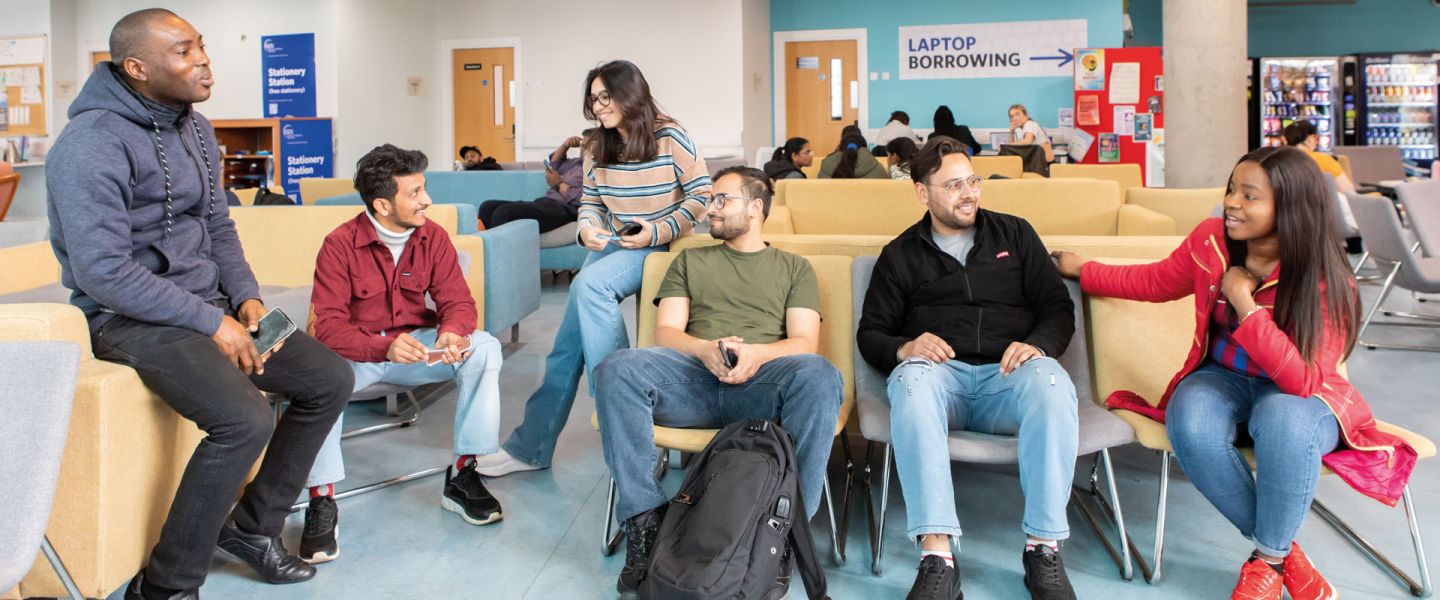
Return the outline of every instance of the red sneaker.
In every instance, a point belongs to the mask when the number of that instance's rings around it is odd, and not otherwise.
[[[1281,575],[1273,568],[1263,561],[1257,558],[1250,558],[1242,567],[1238,582],[1231,596],[1231,600],[1281,600],[1283,587]]]
[[[1292,544],[1291,552],[1285,559],[1283,565],[1283,577],[1284,587],[1289,593],[1292,600],[1334,600],[1338,599],[1338,593],[1318,571],[1297,544]]]

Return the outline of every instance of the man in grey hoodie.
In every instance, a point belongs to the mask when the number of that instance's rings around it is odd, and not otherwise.
[[[217,181],[221,168],[214,130],[191,106],[208,98],[213,81],[202,38],[189,23],[163,9],[149,9],[124,16],[110,33],[111,62],[99,63],[69,110],[70,121],[48,155],[47,186],[52,245],[73,303],[88,316],[96,357],[134,367],[146,385],[175,410],[207,433],[190,459],[149,562],[126,587],[125,598],[198,598],[216,545],[250,565],[266,582],[289,583],[311,579],[315,569],[288,553],[279,538],[289,506],[299,494],[315,456],[350,395],[354,376],[344,360],[306,334],[297,332],[267,356],[258,355],[251,335],[266,312]],[[260,390],[284,395],[291,405],[277,424]],[[266,454],[257,475],[241,495],[241,485],[262,451]]]

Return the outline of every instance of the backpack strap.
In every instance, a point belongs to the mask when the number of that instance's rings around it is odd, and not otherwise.
[[[818,558],[809,527],[808,518],[801,515],[795,518],[789,534],[789,542],[796,559],[796,567],[799,572],[808,594],[809,600],[828,600],[826,578]],[[798,504],[803,507],[803,497]]]

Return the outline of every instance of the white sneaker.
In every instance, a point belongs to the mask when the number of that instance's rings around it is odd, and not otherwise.
[[[515,458],[502,449],[492,454],[474,457],[475,470],[482,475],[489,477],[500,477],[511,473],[536,470],[542,467],[535,466]]]

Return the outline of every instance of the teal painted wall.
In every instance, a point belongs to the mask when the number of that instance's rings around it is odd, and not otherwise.
[[[1372,52],[1395,52],[1440,50],[1440,8],[1430,0],[1358,0],[1353,5],[1312,5],[1277,7],[1251,7],[1248,12],[1248,56],[1333,56]],[[1147,45],[1163,45],[1162,0],[1130,0],[1130,12],[1136,40],[1144,39]]]
[[[899,45],[898,26],[1084,18],[1088,21],[1088,40],[1091,47],[1118,47],[1123,45],[1122,0],[1023,0],[1016,2],[984,2],[976,0],[911,0],[903,2],[877,2],[873,0],[771,0],[771,31],[867,28],[869,72],[890,72],[892,79],[869,81],[869,125],[880,128],[893,109],[909,112],[912,126],[929,128],[935,108],[944,103],[954,111],[958,122],[974,127],[1007,127],[1006,111],[1011,104],[1022,103],[1030,109],[1031,116],[1047,128],[1056,126],[1058,108],[1073,106],[1073,83],[1069,77],[993,78],[900,81],[898,77]],[[772,48],[772,52],[783,52],[783,48]]]

